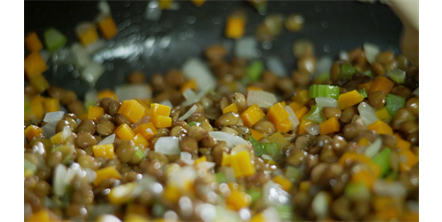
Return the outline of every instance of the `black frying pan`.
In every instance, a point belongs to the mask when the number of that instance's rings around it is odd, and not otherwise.
[[[237,8],[243,8],[249,18],[245,34],[252,35],[264,16],[259,13],[245,1],[208,1],[200,7],[196,7],[189,1],[179,1],[180,9],[176,11],[164,11],[159,22],[151,22],[144,19],[144,14],[148,2],[142,1],[110,1],[111,11],[120,33],[107,43],[108,49],[114,50],[118,48],[126,50],[120,52],[120,56],[111,56],[103,62],[107,69],[95,86],[98,91],[107,88],[112,89],[116,86],[125,82],[128,75],[135,70],[143,70],[149,80],[154,73],[163,73],[172,68],[178,68],[189,57],[199,55],[205,47],[215,43],[224,43],[228,45],[233,42],[223,36],[224,25],[227,15]],[[315,52],[317,56],[328,54],[336,58],[340,50],[348,50],[367,42],[375,43],[383,49],[388,49],[398,52],[399,41],[402,25],[400,21],[388,6],[380,3],[371,4],[354,1],[268,1],[268,13],[279,13],[287,16],[292,13],[301,13],[306,20],[303,30],[297,33],[290,33],[285,31],[272,42],[272,48],[268,50],[263,49],[259,44],[263,59],[272,54],[280,57],[290,70],[296,68],[296,60],[292,53],[293,42],[297,39],[304,38],[312,40],[316,45]],[[75,35],[74,27],[82,21],[92,21],[98,13],[97,1],[73,1],[63,2],[25,1],[25,34],[33,30],[42,38],[44,30],[50,27],[55,27],[69,37],[67,46],[78,40]],[[67,66],[55,66],[50,63],[48,71],[44,73],[50,84],[73,90],[81,97],[91,87],[77,77],[75,71]],[[153,45],[154,51],[146,52],[142,46],[148,37],[155,40]],[[165,44],[169,38],[171,43]]]

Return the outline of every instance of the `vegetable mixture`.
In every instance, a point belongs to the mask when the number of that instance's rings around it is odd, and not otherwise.
[[[320,67],[311,42],[304,40],[295,41],[294,54],[299,64],[290,77],[277,68],[280,60],[274,56],[265,64],[260,60],[249,59],[241,48],[232,60],[226,60],[227,51],[221,44],[208,47],[204,52],[205,62],[199,58],[190,58],[181,69],[172,69],[163,75],[157,74],[147,81],[145,73],[136,71],[129,76],[127,84],[111,89],[87,92],[84,101],[80,101],[75,92],[50,85],[42,74],[49,68],[42,54],[43,45],[36,33],[31,33],[24,39],[28,52],[24,64],[29,83],[24,87],[24,212],[26,221],[285,221],[309,220],[330,221],[336,220],[351,221],[419,221],[419,69],[408,62],[404,55],[382,50],[370,43],[340,54],[340,58],[323,73],[316,72]],[[91,46],[101,45],[96,25],[105,39],[110,39],[118,33],[111,15],[104,9],[96,23],[82,23],[76,29],[80,43],[73,44],[71,51],[91,53]],[[270,14],[257,29],[256,38],[268,40],[282,31],[284,22]],[[243,14],[235,12],[227,20],[225,36],[243,41],[245,23]],[[52,53],[66,46],[66,36],[51,27],[44,35],[46,49]],[[103,71],[101,65],[93,61],[84,60],[82,79],[93,83]],[[292,14],[284,23],[287,30],[296,31],[301,30],[304,17]],[[173,1],[159,1],[161,8],[165,9]],[[196,6],[205,2],[195,1]]]

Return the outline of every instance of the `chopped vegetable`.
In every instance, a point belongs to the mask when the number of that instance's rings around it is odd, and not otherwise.
[[[165,105],[160,104],[156,103],[151,103],[151,115],[167,116],[167,118],[170,114],[171,110],[171,108]]]
[[[134,130],[135,133],[140,134],[147,140],[151,139],[151,138],[157,134],[157,132],[155,126],[154,127],[153,123],[149,122],[149,123],[142,124],[136,127]]]
[[[291,99],[294,99],[292,100],[299,103],[303,105],[306,105],[310,98],[309,96],[309,92],[306,90],[302,90],[298,92],[297,92],[295,96]]]
[[[312,105],[310,110],[307,114],[302,117],[302,119],[305,119],[316,123],[320,123],[326,120],[326,119],[323,115],[322,109],[324,108],[317,105]]]
[[[230,157],[230,163],[233,169],[234,169],[235,175],[237,177],[245,176],[249,176],[255,174],[256,171],[255,166],[251,161],[251,158],[248,151],[242,151],[235,154],[231,154]]]
[[[250,135],[249,140],[251,143],[254,149],[254,152],[255,156],[262,156],[260,155],[264,154],[264,145],[262,144],[252,136],[251,137]],[[223,162],[224,160],[224,152],[223,154]]]
[[[57,30],[55,28],[51,28],[47,30],[44,33],[45,42],[46,46],[50,52],[53,52],[61,48],[66,44],[67,40],[66,36],[65,36]]]
[[[34,175],[36,173],[37,169],[37,168],[34,164],[30,162],[26,159],[24,159],[24,177],[28,177]]]
[[[299,109],[294,111],[295,114],[299,122],[300,120],[301,122],[302,117],[306,115],[309,111],[309,109],[307,107],[303,106],[303,107]]]
[[[392,80],[398,84],[403,84],[405,80],[406,74],[406,72],[398,68],[394,68],[394,69],[387,70],[387,76],[392,79]]]
[[[393,82],[387,78],[382,76],[378,76],[373,82],[368,90],[369,95],[370,94],[377,91],[382,91],[386,94],[384,95],[389,95],[394,86],[394,82]]]
[[[251,127],[257,122],[263,118],[265,117],[265,115],[263,111],[255,104],[246,109],[240,116],[247,127]]]
[[[369,104],[365,102],[361,102],[358,106],[358,110],[360,114],[361,119],[362,118],[365,125],[369,125],[378,120],[378,118],[375,112],[375,108],[374,110]]]
[[[48,67],[45,61],[41,55],[38,51],[35,51],[31,53],[24,59],[24,69],[26,74],[29,79],[32,79],[40,75],[48,69]]]
[[[152,89],[148,86],[150,85],[142,84],[130,84],[132,85],[127,85],[117,86],[115,90],[115,92],[120,100],[124,100],[139,99],[143,100],[146,99],[151,99],[152,95]]]
[[[367,61],[371,64],[373,64],[376,60],[376,58],[380,52],[380,48],[376,45],[372,43],[365,42],[363,45],[363,47],[366,57]]]
[[[92,149],[95,157],[105,157],[111,160],[114,158],[114,148],[113,144],[107,144],[103,145],[96,145],[92,146]]]
[[[31,85],[35,87],[38,93],[42,93],[48,89],[49,89],[50,86],[48,82],[44,76],[42,75],[37,75],[29,80]]]
[[[371,82],[368,82],[361,84],[358,85],[358,89],[364,89],[368,91],[370,88],[373,82],[374,81],[369,81]]]
[[[249,66],[246,71],[246,74],[249,79],[253,81],[257,81],[260,79],[264,68],[262,62],[258,60],[252,62]]]
[[[137,184],[136,182],[130,182],[132,183],[128,183],[111,188],[110,192],[108,195],[109,202],[112,204],[119,205],[127,203],[131,201],[133,197],[132,198],[132,193],[135,188],[136,188]]]
[[[238,113],[238,109],[236,103],[233,103],[223,109],[223,114],[227,113],[228,112],[233,112]]]
[[[151,115],[150,118],[150,120],[156,128],[163,128],[170,127],[172,124],[172,119],[170,117],[157,115]]]
[[[55,112],[60,110],[60,107],[59,100],[55,98],[47,98],[46,100],[45,98],[44,104],[46,112],[50,113],[51,112]]]
[[[89,45],[95,42],[99,39],[98,34],[96,30],[96,26],[94,24],[86,22],[79,24],[76,28],[76,34],[82,44],[85,46]]]
[[[36,33],[37,32],[32,32],[28,34],[25,39],[25,43],[26,47],[29,52],[34,52],[39,51],[44,48],[43,47],[43,46]]]
[[[266,116],[268,120],[272,122],[275,126],[277,125],[289,117],[289,114],[281,104],[282,103],[275,103],[274,105],[270,107],[268,111]]]
[[[400,160],[400,171],[403,172],[409,171],[410,169],[418,163],[418,160],[414,153],[409,150],[404,149],[399,152]]]
[[[306,128],[308,126],[312,124],[314,124],[314,122],[309,120],[303,119],[301,119],[300,122],[298,132],[298,134],[307,134],[308,132]]]
[[[323,97],[335,99],[338,99],[340,92],[340,87],[336,86],[326,85],[311,85],[309,88],[309,96],[310,98]]]
[[[170,136],[168,137],[160,137],[155,143],[155,148],[154,146],[155,152],[161,153],[165,155],[170,155],[179,154],[181,151],[179,147],[179,141],[178,137],[174,137]]]
[[[337,100],[339,108],[342,110],[346,108],[350,107],[363,101],[364,99],[364,97],[356,90],[352,90],[354,91],[347,92],[340,95],[339,96],[338,100]]]
[[[380,151],[382,144],[382,140],[379,136],[370,146],[369,145],[365,151],[365,155],[371,158],[372,158]]]
[[[194,165],[198,165],[200,163],[208,161],[207,160],[206,156],[203,156],[195,160]]]
[[[288,193],[291,190],[292,186],[292,184],[290,180],[281,175],[279,175],[275,177],[274,176],[273,181],[281,186],[283,190],[287,191]]]
[[[267,138],[273,143],[277,143],[278,144],[278,148],[281,150],[286,146],[289,144],[289,143],[285,137],[279,132],[276,132],[274,133]]]
[[[407,141],[402,139],[398,133],[395,133],[394,135],[396,139],[397,143],[397,148],[401,149],[402,150],[409,150],[411,146],[411,143]]]
[[[375,113],[375,114],[378,118],[379,119],[385,122],[387,122],[391,120],[391,116],[389,114],[387,109],[385,108],[387,107],[383,107],[381,108],[376,110]]]
[[[132,130],[129,125],[124,123],[117,127],[114,131],[114,133],[119,139],[124,140],[133,140],[135,136],[135,134]]]
[[[380,175],[382,177],[384,176],[390,171],[391,167],[389,159],[391,153],[391,149],[388,148],[384,148],[377,154],[372,158],[372,162],[380,167],[381,170]]]
[[[144,113],[145,109],[140,103],[135,100],[126,100],[124,101],[123,101],[118,111],[119,114],[122,114],[127,117],[128,120],[132,123],[137,123],[141,120],[142,116]]]
[[[230,154],[228,154],[224,152],[223,152],[221,164],[221,166],[230,166]],[[255,153],[255,155],[257,155],[259,154],[256,154],[256,150]]]
[[[287,112],[289,115],[288,120],[290,121],[291,125],[291,130],[295,129],[299,124],[299,120],[295,113],[289,106],[285,106],[285,105],[284,103],[284,108]]]
[[[404,97],[398,96],[393,94],[389,94],[386,98],[386,105],[385,107],[390,115],[391,116],[395,116],[397,111],[398,110],[405,107],[405,103],[406,101]]]
[[[292,124],[291,122],[288,118],[279,123],[275,124],[275,127],[276,131],[283,133],[286,133],[292,129]]]
[[[229,15],[227,19],[226,25],[225,32],[226,37],[234,39],[238,39],[242,37],[244,35],[245,31],[245,26],[246,22],[244,16],[241,16]]]
[[[384,134],[393,135],[393,131],[391,127],[386,123],[380,120],[377,120],[371,124],[367,126],[367,129],[372,130],[379,134]]]
[[[98,21],[98,26],[104,38],[109,39],[113,38],[118,32],[118,30],[116,25],[113,19],[110,15],[108,15]]]
[[[184,93],[187,89],[196,90],[197,90],[197,82],[193,79],[192,79],[188,81],[181,86],[180,91],[182,93]]]
[[[232,207],[234,210],[238,211],[243,208],[246,207],[248,207],[252,201],[252,198],[247,194],[243,192],[239,191],[232,191],[230,195],[226,199],[226,203],[227,205]]]
[[[336,132],[339,132],[340,128],[340,124],[338,120],[334,117],[332,117],[327,120],[323,122],[322,121],[319,125],[320,134],[323,135],[325,135]]]
[[[97,177],[96,178],[93,183],[94,185],[98,185],[105,180],[108,179],[112,178],[117,179],[121,179],[122,177],[122,176],[115,168],[115,166],[109,166],[102,169],[95,171]]]
[[[226,141],[228,147],[233,147],[239,144],[249,144],[247,141],[242,138],[238,136],[233,135],[225,132],[219,131],[212,131],[214,132],[209,132],[209,136],[217,140]]]
[[[85,81],[91,85],[94,85],[105,71],[105,67],[101,64],[98,63],[94,61],[90,61],[85,67],[81,73],[81,78]]]
[[[267,92],[258,90],[249,90],[247,94],[247,106],[253,106],[255,105],[261,108],[268,108],[270,107],[277,102],[277,100],[276,96],[272,93]]]
[[[292,166],[288,166],[285,174],[286,177],[289,178],[296,180],[297,180],[300,175],[301,175],[301,171],[299,169]]]
[[[105,89],[99,92],[98,93],[97,97],[99,98],[97,99],[108,98],[114,98],[112,99],[117,100],[119,99],[116,93],[115,93],[109,89]]]
[[[358,91],[360,95],[364,98],[367,98],[368,97],[367,90],[364,88],[360,89]]]
[[[340,72],[339,79],[351,79],[352,75],[356,73],[357,71],[357,70],[355,66],[351,66],[346,64],[342,64],[341,67]]]
[[[104,114],[105,114],[105,112],[103,108],[102,107],[94,106],[90,106],[88,110],[88,119],[95,120],[93,121],[98,121],[99,117]]]

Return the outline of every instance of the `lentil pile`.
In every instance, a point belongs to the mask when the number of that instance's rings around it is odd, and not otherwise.
[[[144,73],[138,71],[130,74],[126,87],[149,89],[151,94],[145,98],[120,99],[117,92],[107,89],[97,93],[98,101],[80,101],[74,91],[38,84],[38,75],[25,86],[24,155],[24,214],[27,221],[268,221],[291,221],[306,220],[329,221],[417,221],[419,201],[419,70],[404,57],[385,50],[370,59],[362,46],[344,53],[341,59],[333,63],[328,74],[315,76],[316,60],[311,43],[301,41],[295,51],[299,67],[288,77],[278,77],[259,62],[236,57],[229,61],[225,59],[228,52],[222,45],[214,45],[205,49],[204,56],[217,84],[212,90],[205,89],[197,79],[188,78],[184,70],[173,69],[163,75],[157,74],[147,81]]]

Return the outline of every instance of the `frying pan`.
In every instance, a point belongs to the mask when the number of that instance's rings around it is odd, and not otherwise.
[[[246,35],[253,35],[257,26],[262,22],[264,15],[260,15],[251,5],[244,1],[208,1],[198,8],[189,1],[179,1],[180,9],[173,11],[164,10],[158,22],[147,21],[144,16],[148,1],[109,1],[113,18],[118,26],[119,34],[107,42],[107,48],[94,55],[94,59],[103,63],[107,69],[95,85],[96,90],[111,89],[125,82],[129,74],[136,70],[144,71],[147,80],[155,73],[164,73],[173,68],[179,68],[187,58],[200,55],[207,46],[217,43],[224,44],[229,50],[232,57],[233,41],[224,37],[223,33],[226,17],[235,9],[240,8],[244,10],[247,16]],[[292,33],[285,31],[271,42],[271,48],[258,45],[262,60],[271,55],[281,58],[286,68],[291,71],[296,68],[296,59],[292,53],[293,42],[298,39],[309,39],[315,43],[315,52],[317,56],[329,55],[336,59],[341,50],[349,50],[366,42],[375,43],[383,49],[399,52],[399,39],[402,28],[402,23],[388,6],[378,2],[371,4],[354,1],[268,1],[267,14],[276,13],[287,16],[293,13],[298,13],[304,16],[305,20],[304,28],[300,32]],[[98,14],[97,1],[25,1],[25,34],[35,30],[41,38],[48,27],[55,27],[69,38],[66,47],[77,41],[74,29],[77,24],[84,21],[93,21]],[[78,77],[78,71],[68,65],[56,65],[49,62],[49,70],[43,73],[51,85],[73,90],[82,98],[84,93],[92,87]]]

